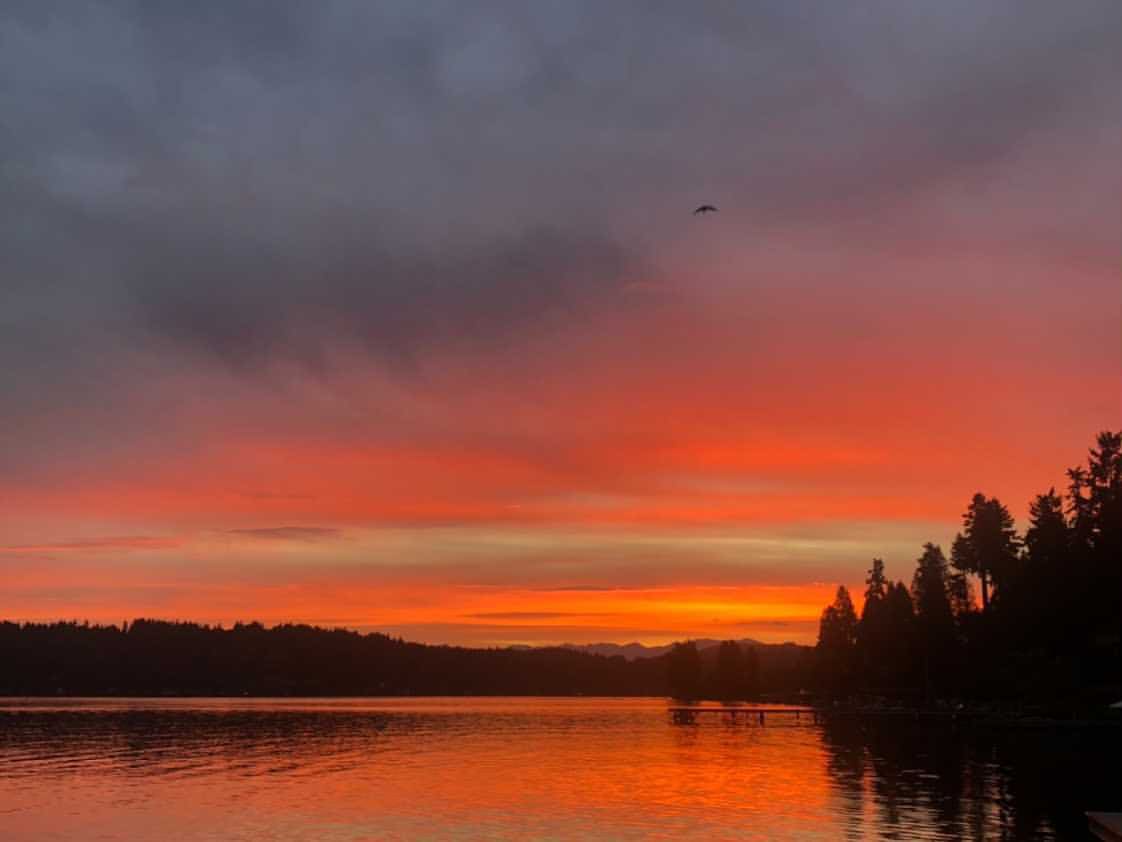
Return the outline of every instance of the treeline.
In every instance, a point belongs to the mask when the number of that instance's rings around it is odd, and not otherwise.
[[[665,660],[669,694],[680,699],[748,700],[770,695],[788,697],[805,689],[812,677],[814,651],[808,647],[791,644],[743,644],[728,639],[717,645],[700,648],[694,640],[674,644],[670,652],[660,660]]]
[[[118,626],[83,623],[0,623],[0,695],[33,696],[524,696],[665,696],[670,692],[670,656],[632,660],[561,648],[525,649],[472,649],[411,643],[384,635],[304,625],[279,625],[269,628],[259,623],[239,623],[230,627],[138,619]],[[754,647],[744,655],[734,642],[700,651],[692,642],[685,647],[697,655],[699,680],[714,695],[736,696],[766,692],[786,692],[807,685],[810,648],[791,645]],[[721,680],[709,681],[719,664]],[[738,653],[730,662],[728,645]]]
[[[1120,632],[1122,628],[1122,433],[1103,432],[1090,452],[1087,464],[1068,470],[1068,487],[1062,496],[1053,488],[1031,500],[1028,528],[1020,535],[1008,510],[998,499],[974,494],[947,559],[940,545],[924,544],[909,585],[889,580],[881,559],[874,559],[868,573],[860,618],[844,585],[821,615],[814,671],[817,688],[833,695],[869,694],[931,698],[1116,701],[1120,685]]]
[[[669,655],[633,660],[560,648],[518,649],[478,649],[410,643],[381,634],[287,624],[269,628],[255,622],[226,627],[142,619],[120,626],[65,622],[47,624],[0,622],[0,695],[221,696],[580,695],[668,695],[674,671]],[[807,684],[810,648],[787,643],[741,648],[733,642],[699,651],[694,643],[680,647],[697,657],[697,686],[715,697],[737,697],[765,692],[790,692]]]
[[[658,659],[634,661],[555,648],[531,650],[477,649],[409,643],[380,634],[290,624],[267,628],[256,622],[225,628],[192,623],[138,620],[119,627],[71,623],[35,624],[0,623],[0,695],[169,695],[212,696],[461,695],[665,695],[666,665]]]

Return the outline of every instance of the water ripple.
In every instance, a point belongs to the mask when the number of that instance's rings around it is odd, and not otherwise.
[[[6,840],[92,838],[89,827],[106,839],[256,840],[261,839],[571,838],[662,839],[1052,839],[1082,833],[1082,809],[1118,809],[1122,784],[1112,758],[1119,750],[1117,734],[1061,738],[1046,732],[990,732],[907,722],[859,723],[839,716],[815,722],[779,717],[765,724],[724,715],[673,725],[662,700],[546,699],[357,699],[351,700],[27,700],[0,702],[0,819]]]

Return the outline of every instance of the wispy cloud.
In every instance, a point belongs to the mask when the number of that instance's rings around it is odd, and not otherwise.
[[[228,534],[255,540],[291,542],[314,542],[338,539],[343,536],[343,531],[337,528],[319,527],[283,526],[279,527],[228,529]]]
[[[12,545],[0,547],[0,552],[9,553],[35,553],[101,550],[154,550],[174,548],[182,545],[184,540],[174,537],[127,536],[115,536],[92,539]]]
[[[528,621],[537,620],[546,620],[572,618],[601,618],[614,616],[608,613],[598,612],[594,613],[584,612],[562,612],[507,611],[503,612],[485,612],[462,615],[466,618],[472,619]]]

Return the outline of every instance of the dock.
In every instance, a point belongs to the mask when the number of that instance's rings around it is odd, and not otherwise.
[[[797,722],[804,717],[817,724],[818,712],[815,708],[776,707],[720,706],[699,706],[680,705],[667,708],[674,722],[693,722],[696,716],[703,714],[721,714],[737,718],[755,719],[763,726],[768,716],[793,716]]]

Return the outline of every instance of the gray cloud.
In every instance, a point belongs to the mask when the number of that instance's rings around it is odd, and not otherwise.
[[[331,350],[341,343],[364,350],[382,364],[400,367],[434,350],[500,352],[552,319],[580,319],[603,308],[630,308],[629,284],[655,275],[682,229],[685,211],[699,200],[716,201],[743,224],[784,228],[871,226],[876,236],[899,237],[907,222],[947,214],[947,202],[922,200],[947,182],[984,194],[1028,141],[1056,134],[1089,142],[1119,125],[1117,48],[1122,7],[1112,0],[838,4],[767,0],[755,3],[546,2],[432,3],[58,3],[16,0],[0,12],[0,188],[8,213],[0,230],[0,387],[12,425],[24,437],[48,437],[63,408],[107,440],[131,421],[100,407],[144,403],[147,384],[213,360],[250,375],[279,360],[326,372]],[[987,224],[1030,247],[1067,237],[1069,248],[1115,260],[1117,171],[1079,200],[1086,212],[1052,214],[1044,226],[1021,196],[999,188]],[[1025,169],[1012,177],[1017,186],[1050,187],[1044,173]],[[0,468],[26,461],[17,447],[0,453]]]
[[[582,307],[603,298],[602,291],[635,272],[620,247],[599,237],[553,230],[534,230],[444,255],[400,255],[358,235],[322,235],[318,242],[250,243],[213,232],[215,236],[166,245],[156,254],[143,255],[144,266],[131,273],[134,297],[145,324],[159,335],[191,347],[204,349],[235,365],[289,357],[312,363],[322,360],[324,344],[341,337],[350,338],[377,356],[395,363],[411,357],[428,344],[464,343],[477,350],[498,346],[549,314],[579,315]],[[191,264],[197,253],[210,253],[208,273],[200,276]]]

